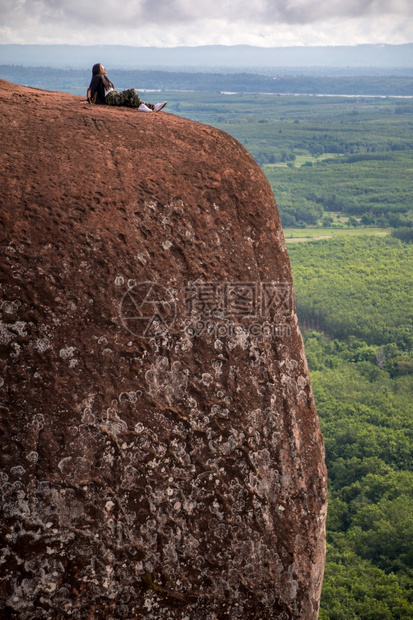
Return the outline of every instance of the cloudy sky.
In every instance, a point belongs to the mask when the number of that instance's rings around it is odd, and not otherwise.
[[[144,46],[165,46],[223,44],[227,45],[244,44],[263,46],[313,45],[350,45],[364,43],[384,43],[397,44],[413,42],[413,0],[0,0],[0,43],[118,44]]]

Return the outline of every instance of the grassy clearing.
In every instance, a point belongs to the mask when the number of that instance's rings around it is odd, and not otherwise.
[[[322,239],[338,237],[352,237],[369,236],[373,235],[378,236],[385,236],[391,234],[391,229],[375,228],[363,227],[357,228],[307,228],[303,229],[291,228],[284,228],[283,231],[287,243],[290,242],[314,241]]]
[[[326,159],[338,158],[338,155],[333,154],[329,153],[326,153],[318,156],[314,156],[307,154],[297,154],[293,162],[281,162],[264,164],[262,167],[264,171],[271,170],[272,168],[289,167],[288,163],[289,164],[296,168],[299,168],[306,164],[316,164]]]

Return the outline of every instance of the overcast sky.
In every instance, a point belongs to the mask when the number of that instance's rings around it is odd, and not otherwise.
[[[169,46],[217,44],[233,45],[242,44],[265,46],[312,45],[350,45],[364,43],[384,43],[397,44],[413,42],[413,0],[0,0],[0,43],[42,44],[49,43],[83,44],[118,44],[142,46]]]

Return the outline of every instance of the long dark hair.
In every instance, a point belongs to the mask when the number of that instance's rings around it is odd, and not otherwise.
[[[114,87],[113,83],[112,83],[106,75],[101,75],[100,74],[100,69],[101,65],[102,64],[98,63],[92,67],[92,76],[97,75],[98,75],[102,76],[101,77],[105,90],[107,90]]]

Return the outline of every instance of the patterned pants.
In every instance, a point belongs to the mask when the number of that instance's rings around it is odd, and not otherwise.
[[[115,91],[111,91],[106,97],[105,101],[107,105],[116,106],[139,107],[143,103],[151,109],[154,110],[154,104],[147,103],[142,101],[139,96],[137,89],[129,89],[124,91],[119,92]]]

